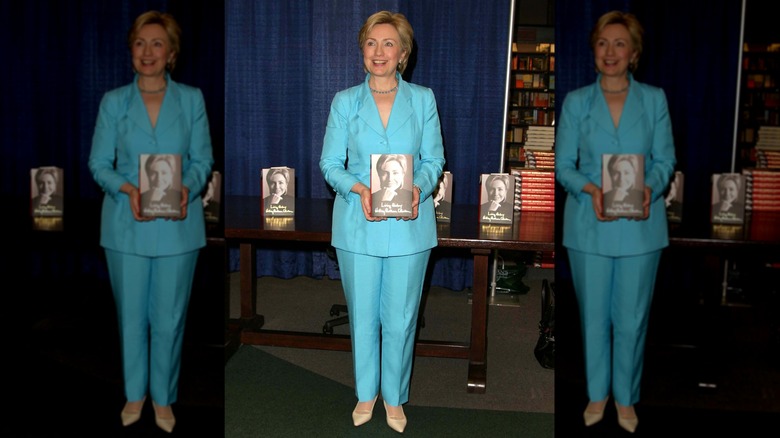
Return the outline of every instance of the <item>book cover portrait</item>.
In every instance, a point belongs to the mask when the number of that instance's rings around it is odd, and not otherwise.
[[[481,174],[480,211],[479,223],[512,224],[514,211],[515,183],[515,179],[512,175],[504,173]]]
[[[683,200],[684,174],[680,171],[676,171],[669,187],[668,192],[665,197],[665,203],[667,215],[667,219],[671,222],[682,222]]]
[[[726,173],[724,174],[714,174],[712,178],[712,195],[711,218],[713,223],[730,224],[742,224],[744,221],[744,195],[745,191],[743,175],[736,173]]]
[[[602,159],[602,186],[604,214],[611,217],[642,217],[644,213],[643,205],[644,197],[644,154],[603,154]]]
[[[295,210],[295,176],[294,169],[282,166],[261,169],[262,171],[263,216],[278,216],[287,217],[294,216]]]
[[[371,194],[373,215],[377,217],[411,217],[412,213],[413,187],[413,160],[411,154],[371,154]]]
[[[204,213],[204,218],[206,222],[217,223],[219,222],[220,214],[221,194],[222,180],[220,172],[216,171],[213,171],[204,190],[202,197],[202,202]]]
[[[139,189],[141,193],[141,214],[146,217],[181,217],[181,201],[182,197],[181,186],[181,156],[177,154],[141,154],[139,161],[140,165],[139,174]]]
[[[63,169],[56,167],[49,166],[31,169],[31,212],[33,217],[54,217],[63,216],[64,207],[63,190],[64,182]]]
[[[446,170],[439,179],[439,183],[433,194],[433,199],[436,215],[437,222],[451,222],[452,200],[452,173]]]

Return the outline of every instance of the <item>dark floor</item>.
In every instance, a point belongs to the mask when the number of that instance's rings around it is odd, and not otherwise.
[[[178,399],[173,408],[177,421],[173,434],[166,434],[155,425],[151,403],[147,402],[140,421],[128,427],[121,426],[120,413],[125,401],[123,388],[116,316],[110,288],[106,279],[61,277],[37,278],[24,288],[14,287],[7,291],[7,307],[3,309],[5,333],[10,334],[4,343],[4,367],[9,380],[0,428],[0,437],[75,437],[191,436],[218,437],[224,435],[224,346],[223,291],[213,287],[216,283],[199,273],[191,300],[183,350]]]
[[[579,323],[575,298],[569,281],[561,275],[556,276],[556,294],[558,330],[556,334],[557,353],[556,364],[556,437],[589,437],[638,436],[653,437],[695,435],[762,437],[776,436],[780,419],[780,345],[777,327],[778,318],[776,270],[763,280],[775,282],[757,287],[750,285],[739,291],[732,291],[729,305],[714,303],[701,288],[684,286],[677,275],[667,276],[672,270],[667,259],[667,265],[661,268],[649,324],[640,402],[636,406],[639,423],[636,433],[632,435],[619,428],[613,404],[609,406],[601,423],[588,428],[583,425],[582,413],[587,403]],[[718,278],[717,270],[708,275]]]

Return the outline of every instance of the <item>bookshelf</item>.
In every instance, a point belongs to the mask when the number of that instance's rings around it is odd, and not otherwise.
[[[741,84],[738,126],[737,154],[739,167],[743,169],[757,166],[757,151],[764,150],[780,150],[780,143],[774,134],[780,129],[780,45],[776,44],[766,45],[757,45],[745,44],[743,51]]]
[[[539,137],[548,137],[542,133],[553,131],[555,116],[555,62],[554,43],[540,43],[531,45],[522,43],[514,43],[518,50],[513,52],[510,85],[510,92],[505,150],[506,168],[525,165],[526,161],[525,157],[526,147],[541,151],[551,152],[554,148],[552,143],[537,141]]]

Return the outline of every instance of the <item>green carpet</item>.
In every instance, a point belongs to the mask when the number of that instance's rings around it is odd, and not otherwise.
[[[380,400],[375,408],[373,420],[357,428],[352,425],[351,412],[356,401],[353,388],[341,384],[280,359],[251,346],[241,346],[227,363],[225,371],[225,438],[258,437],[367,437],[398,437],[399,435],[387,426]],[[554,436],[554,415],[550,414],[426,407],[414,406],[412,402],[404,407],[409,423],[403,437],[509,437],[550,438]]]

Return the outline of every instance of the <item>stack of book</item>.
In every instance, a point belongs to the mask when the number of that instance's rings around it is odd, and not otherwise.
[[[780,126],[768,126],[764,125],[759,127],[758,132],[758,139],[754,147],[758,150],[769,150],[780,151]]]
[[[514,211],[544,211],[551,212],[555,211],[555,182],[553,170],[535,169],[520,167],[511,167],[510,172],[515,178]]]
[[[537,126],[533,125],[528,127],[526,134],[526,140],[524,144],[524,150],[545,151],[552,151],[554,147],[555,135],[555,126]]]
[[[553,151],[544,151],[524,150],[525,160],[525,165],[529,168],[549,170],[554,170],[555,164],[555,155]]]
[[[780,169],[780,150],[756,149],[756,168]]]
[[[771,169],[760,169],[756,168],[743,170],[746,183],[746,203],[745,208],[749,211],[780,211],[780,171]]]

